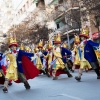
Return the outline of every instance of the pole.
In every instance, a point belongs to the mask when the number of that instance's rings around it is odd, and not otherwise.
[[[65,21],[67,25],[67,21],[66,12],[66,0],[63,0],[64,13]],[[68,45],[69,50],[70,48],[69,35],[68,30],[66,28],[67,35]],[[67,27],[67,26],[66,25],[66,27]]]

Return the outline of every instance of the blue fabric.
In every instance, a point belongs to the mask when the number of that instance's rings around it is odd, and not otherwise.
[[[24,56],[31,57],[35,55],[33,53],[29,53],[22,51],[24,50],[19,50],[17,58],[17,64],[18,68],[17,66],[19,72],[22,73],[24,73],[22,66],[22,65],[23,64],[18,62],[22,62],[22,56]]]
[[[82,58],[82,52],[80,48],[78,48],[78,53],[81,60]]]
[[[3,55],[4,54],[0,53],[0,62],[2,59]],[[0,69],[2,69],[1,62],[0,63]]]
[[[66,56],[65,58],[66,54],[69,55],[71,55],[71,51],[63,47],[62,46],[61,51],[62,59],[64,63],[68,63],[66,62],[67,58]]]
[[[48,53],[49,52],[45,51],[42,53],[46,56]],[[43,62],[44,56],[42,56],[40,58],[43,65]]]
[[[94,46],[98,47],[99,45],[99,44],[94,42],[90,40],[88,41],[87,42],[84,49],[84,58],[90,62],[96,62],[97,60],[97,58],[94,51],[93,46]]]

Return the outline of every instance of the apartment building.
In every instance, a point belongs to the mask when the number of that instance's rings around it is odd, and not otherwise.
[[[87,0],[80,1],[82,0],[79,0],[80,9],[81,13],[81,19],[82,27],[86,26],[85,25],[89,26],[90,36],[92,39],[93,37],[93,40],[100,43],[100,10],[99,12],[100,6],[100,1],[98,0],[94,0],[96,1],[90,0],[92,1],[89,0],[85,1]]]
[[[53,6],[53,11],[51,11],[49,18],[51,21],[52,22],[53,20],[56,26],[55,25],[55,29],[54,32],[53,31],[50,35],[51,38],[53,34],[54,35],[55,32],[55,34],[57,33],[61,33],[62,38],[63,42],[65,40],[67,40],[68,44],[71,44],[73,41],[73,37],[74,33],[78,33],[79,35],[81,28],[81,23],[80,16],[79,5],[77,1],[75,0],[52,0],[49,4],[49,6]]]

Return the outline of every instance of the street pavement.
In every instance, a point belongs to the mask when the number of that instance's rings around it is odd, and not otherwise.
[[[3,93],[2,89],[3,87],[4,86],[0,85],[0,100],[100,100],[100,79],[98,80],[95,73],[93,71],[86,73],[85,71],[83,74],[81,82],[78,82],[74,79],[77,74],[77,70],[75,73],[71,73],[73,74],[73,78],[68,78],[67,75],[64,74],[59,76],[58,80],[52,80],[51,76],[49,79],[47,76],[43,75],[41,75],[32,80],[29,80],[30,86],[31,84],[31,88],[32,89],[28,90],[25,89],[23,84],[21,83],[19,84],[13,83],[13,85],[8,87],[9,90],[8,93]]]

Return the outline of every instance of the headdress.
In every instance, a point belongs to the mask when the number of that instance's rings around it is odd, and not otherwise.
[[[15,46],[18,47],[17,40],[16,42],[16,37],[15,36],[11,36],[11,35],[10,33],[9,45],[9,49],[11,46]]]
[[[79,44],[80,43],[80,39],[78,35],[74,35],[74,42],[75,44]]]
[[[60,34],[55,34],[54,37],[54,44],[61,44],[61,38]]]
[[[43,48],[43,40],[40,40],[38,44],[38,48]]]
[[[82,37],[89,38],[89,27],[87,25],[86,27],[82,29],[82,31],[80,35]]]
[[[62,45],[62,47],[67,48],[68,48],[68,45],[65,41]]]
[[[21,44],[20,49],[20,50],[24,50],[25,48],[23,44]]]

